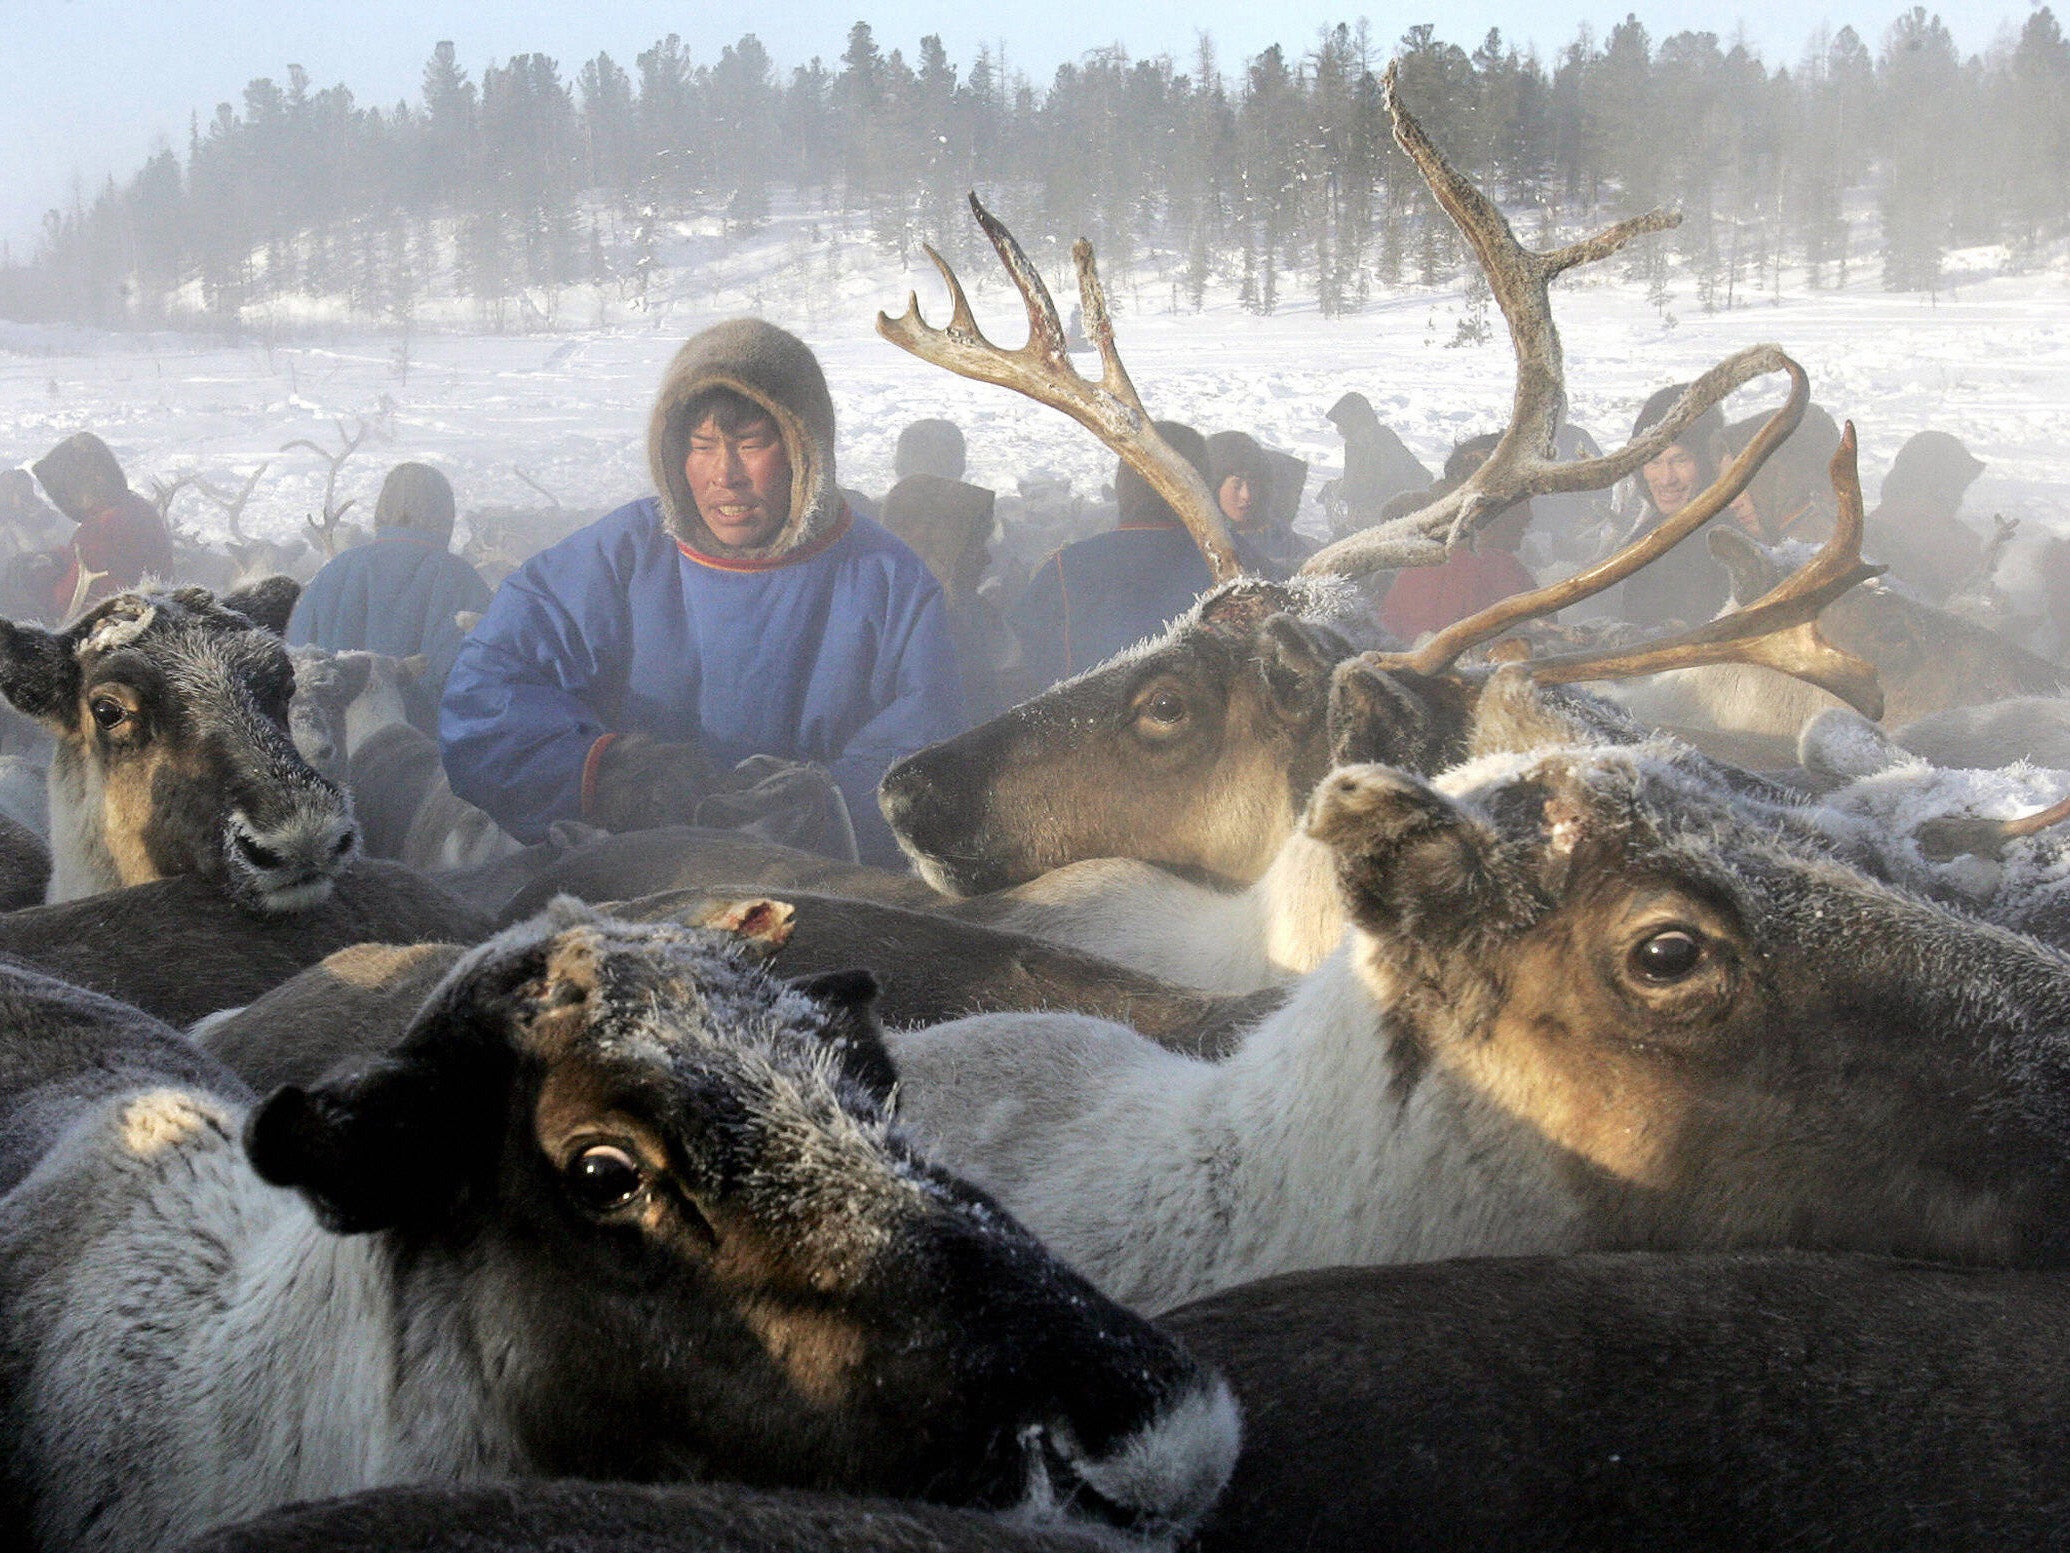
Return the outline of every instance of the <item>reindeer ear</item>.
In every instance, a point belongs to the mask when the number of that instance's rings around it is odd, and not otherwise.
[[[1339,662],[1330,679],[1328,726],[1333,764],[1381,763],[1427,773],[1442,769],[1462,748],[1468,713],[1460,688],[1446,681],[1378,667],[1372,654]]]
[[[888,1103],[898,1078],[874,1009],[880,988],[875,975],[864,969],[848,969],[798,978],[789,983],[821,1005],[829,1015],[825,1038],[836,1051],[847,1074],[882,1103]]]
[[[223,596],[220,601],[226,607],[244,614],[256,624],[279,635],[285,636],[293,608],[301,592],[301,585],[292,578],[282,575],[274,575],[256,581]]]
[[[22,714],[67,727],[71,725],[80,689],[80,674],[74,649],[70,641],[33,626],[20,626],[0,619],[0,694]]]
[[[356,650],[338,653],[333,660],[335,679],[334,691],[340,704],[348,704],[364,693],[371,676],[373,661],[371,653]]]
[[[1762,597],[1782,581],[1787,572],[1763,548],[1747,535],[1729,528],[1711,528],[1706,541],[1712,557],[1725,567],[1730,577],[1731,603],[1742,608]]]
[[[245,1150],[257,1174],[270,1184],[299,1190],[332,1233],[353,1234],[431,1222],[450,1210],[462,1191],[463,1178],[453,1144],[464,1130],[449,1098],[420,1066],[405,1060],[385,1060],[366,1073],[328,1082],[311,1091],[292,1084],[279,1089],[253,1114],[245,1130]]]
[[[1923,764],[1918,757],[1894,742],[1881,728],[1850,708],[1829,707],[1806,721],[1798,737],[1798,762],[1808,773],[1838,785],[1907,764]]]
[[[1479,905],[1492,886],[1483,861],[1493,836],[1483,824],[1420,778],[1385,766],[1356,765],[1335,769],[1316,790],[1305,821],[1307,834],[1332,849],[1340,888],[1353,921],[1374,934],[1414,934],[1420,931],[1456,932],[1481,913],[1460,908]]]
[[[1335,632],[1285,613],[1276,613],[1265,620],[1262,635],[1260,666],[1268,699],[1283,722],[1304,723],[1326,709],[1332,668],[1352,653],[1349,642]]]

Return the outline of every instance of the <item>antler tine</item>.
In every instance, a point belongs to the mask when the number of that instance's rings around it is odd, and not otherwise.
[[[1054,369],[1066,369],[1077,375],[1068,362],[1067,339],[1053,300],[1039,272],[1009,229],[983,205],[974,190],[967,196],[972,213],[999,256],[1023,301],[1031,331],[1025,350],[1038,355]]]
[[[1675,637],[1621,651],[1556,655],[1527,663],[1528,672],[1543,684],[1632,677],[1678,668],[1729,662],[1756,664],[1803,679],[1843,699],[1873,720],[1883,715],[1883,695],[1871,664],[1826,642],[1816,625],[1823,608],[1862,582],[1880,575],[1886,568],[1862,561],[1863,512],[1856,466],[1856,435],[1849,421],[1833,461],[1831,474],[1841,510],[1832,535],[1812,560],[1749,606]],[[1779,427],[1774,417],[1745,452],[1750,452]]]
[[[2029,837],[2070,818],[2070,797],[2038,812],[2009,821],[1970,816],[1950,816],[1929,820],[1919,826],[1914,838],[1923,856],[1930,861],[1946,863],[1964,854],[1999,859],[2010,842]]]
[[[1455,544],[1502,510],[1532,495],[1604,488],[1627,476],[1661,451],[1706,409],[1756,377],[1787,368],[1780,348],[1764,345],[1737,353],[1693,383],[1666,421],[1610,456],[1574,463],[1554,463],[1551,448],[1566,401],[1562,347],[1550,305],[1549,282],[1571,268],[1611,256],[1637,237],[1679,225],[1680,214],[1657,209],[1555,250],[1545,253],[1523,247],[1498,207],[1446,159],[1399,97],[1396,68],[1391,63],[1382,80],[1396,141],[1416,165],[1433,195],[1472,247],[1509,328],[1518,367],[1510,419],[1492,453],[1469,480],[1415,512],[1326,546],[1303,565],[1304,573],[1360,575],[1382,568],[1434,564]]]
[[[1030,319],[1030,339],[1016,350],[1003,349],[983,336],[955,272],[933,248],[926,249],[949,287],[954,312],[946,329],[927,325],[915,293],[898,319],[880,311],[875,328],[882,337],[919,358],[964,377],[1015,390],[1076,419],[1133,467],[1182,520],[1198,546],[1217,582],[1243,574],[1225,518],[1198,470],[1158,434],[1114,348],[1111,321],[1089,247],[1082,238],[1074,249],[1082,295],[1101,346],[1103,376],[1097,384],[1084,377],[1071,362],[1063,329],[1047,287],[1010,230],[972,194],[970,206],[1020,293]]]
[[[1614,586],[1681,542],[1735,500],[1776,447],[1794,431],[1809,400],[1808,377],[1795,361],[1781,358],[1792,382],[1790,396],[1727,468],[1706,488],[1660,525],[1611,556],[1563,580],[1504,599],[1440,631],[1415,652],[1400,656],[1400,666],[1428,675],[1441,673],[1465,653],[1523,621],[1546,615]]]

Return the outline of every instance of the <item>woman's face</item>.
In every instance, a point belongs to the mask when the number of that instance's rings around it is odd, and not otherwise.
[[[1218,501],[1221,511],[1229,522],[1240,527],[1251,522],[1255,500],[1255,492],[1250,476],[1243,474],[1231,474],[1222,481],[1218,493]]]
[[[1681,510],[1697,492],[1700,469],[1696,457],[1680,444],[1671,444],[1654,459],[1643,466],[1642,474],[1654,507],[1664,517],[1670,517]]]

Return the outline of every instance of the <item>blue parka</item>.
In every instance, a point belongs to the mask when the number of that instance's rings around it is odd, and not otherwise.
[[[1052,555],[1035,573],[1008,615],[1034,687],[1038,691],[1094,666],[1160,630],[1213,585],[1213,577],[1191,533],[1177,523],[1125,525],[1070,544]]]
[[[471,564],[428,536],[406,528],[380,528],[371,542],[349,549],[327,562],[299,595],[288,625],[289,645],[311,645],[335,651],[363,649],[401,658],[422,652],[429,661],[428,681],[440,685],[457,655],[462,635],[453,618],[458,611],[482,612],[488,607],[491,592]]]
[[[872,520],[851,515],[833,483],[833,411],[818,366],[802,342],[758,320],[738,320],[709,329],[685,346],[665,379],[650,429],[650,463],[660,495],[631,502],[530,560],[507,580],[461,651],[448,682],[439,729],[452,790],[486,810],[522,841],[537,841],[555,819],[581,817],[600,739],[617,732],[692,743],[721,767],[756,753],[823,763],[843,790],[863,859],[895,866],[900,857],[875,802],[877,784],[892,761],[962,730],[962,692],[940,587],[914,552]],[[714,384],[755,398],[778,421],[793,467],[792,519],[767,545],[747,552],[720,545],[698,517],[684,480],[685,406]]]
[[[876,523],[854,518],[825,549],[789,564],[736,570],[691,558],[665,529],[654,498],[625,506],[533,558],[503,584],[449,676],[440,724],[452,788],[526,843],[540,839],[553,820],[582,816],[585,763],[606,732],[639,732],[668,741],[690,740],[722,767],[756,753],[823,763],[842,789],[864,859],[896,865],[899,855],[876,804],[876,786],[890,763],[963,727],[960,685],[939,585],[913,553]]]

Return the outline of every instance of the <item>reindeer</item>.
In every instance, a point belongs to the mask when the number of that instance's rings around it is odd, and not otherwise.
[[[294,672],[279,636],[247,611],[278,621],[295,585],[279,579],[219,601],[205,590],[135,591],[108,599],[60,633],[0,621],[0,692],[19,711],[40,721],[57,740],[48,775],[54,859],[48,899],[55,903],[184,873],[198,874],[251,910],[287,914],[320,904],[357,853],[360,838],[346,798],[297,754],[286,726]]]
[[[305,518],[305,527],[327,557],[335,556],[340,548],[341,526],[344,514],[357,503],[353,498],[339,504],[336,499],[336,480],[343,466],[363,443],[372,427],[364,418],[356,419],[353,431],[347,432],[344,418],[335,421],[341,446],[335,454],[309,438],[296,439],[282,446],[282,453],[299,448],[307,449],[326,464],[326,473],[321,518]]]
[[[186,874],[56,904],[28,906],[0,915],[0,955],[11,955],[81,986],[120,998],[172,1023],[185,1025],[222,1009],[240,1007],[341,948],[370,941],[477,943],[494,932],[490,920],[423,876],[397,863],[363,858],[341,874],[324,900],[293,913],[252,913],[203,876]]]
[[[2070,1406],[2070,1286],[2061,1273],[1950,1268],[1856,1256],[1750,1252],[1513,1258],[1307,1272],[1232,1290],[1166,1315],[1161,1322],[1227,1375],[1245,1407],[1245,1449],[1229,1488],[1197,1544],[1202,1553],[1371,1546],[1383,1526],[1385,1547],[1405,1553],[1565,1553],[1582,1548],[2043,1548],[2058,1542],[2070,1471],[2060,1438]]]
[[[1192,469],[1157,436],[1120,359],[1089,245],[1074,248],[1084,313],[1103,364],[1098,384],[1076,373],[1049,292],[1011,234],[972,197],[973,211],[1025,301],[1030,340],[1011,352],[985,339],[953,270],[930,249],[953,301],[947,328],[929,328],[914,297],[900,319],[879,315],[878,332],[913,354],[962,375],[1014,388],[1085,423],[1151,482],[1192,530],[1220,583],[1162,637],[890,769],[880,792],[885,815],[924,878],[950,894],[1003,890],[1082,858],[1120,855],[1241,884],[1257,880],[1294,829],[1307,795],[1329,767],[1324,711],[1333,665],[1384,642],[1345,579],[1388,567],[1434,563],[1506,507],[1533,495],[1603,488],[1634,472],[1728,394],[1767,373],[1787,374],[1791,393],[1708,490],[1654,532],[1567,582],[1499,607],[1462,637],[1457,628],[1401,660],[1401,761],[1426,772],[1442,764],[1475,692],[1472,678],[1452,671],[1462,652],[1491,634],[1620,582],[1726,509],[1801,420],[1810,392],[1803,370],[1774,345],[1745,349],[1700,376],[1663,421],[1610,456],[1558,463],[1551,448],[1565,402],[1562,356],[1547,289],[1554,278],[1679,219],[1657,210],[1549,254],[1523,248],[1498,209],[1448,163],[1399,99],[1391,68],[1383,82],[1396,138],[1475,251],[1508,321],[1519,367],[1511,419],[1489,458],[1462,484],[1419,511],[1328,545],[1286,587],[1239,577],[1219,510]],[[1638,650],[1559,655],[1532,666],[1543,680],[1566,682],[1701,663],[1759,661],[1803,675],[1880,716],[1873,671],[1817,636],[1817,611],[1868,575],[1856,547],[1735,617]]]
[[[774,972],[806,978],[859,964],[880,967],[879,1018],[893,1027],[922,1027],[973,1013],[1018,1010],[1065,1010],[1116,1019],[1169,1049],[1212,1059],[1228,1053],[1243,1030],[1281,1001],[1276,991],[1244,997],[1206,997],[1160,983],[1121,966],[1026,937],[865,901],[789,892],[780,900],[687,890],[609,906],[618,919],[744,930],[739,924],[764,917]],[[315,1082],[340,1065],[383,1053],[398,1040],[429,989],[466,951],[456,943],[362,942],[338,950],[237,1008],[226,1003],[191,1027],[194,1038],[257,1090],[286,1082]]]
[[[1937,714],[2018,697],[2055,697],[2063,687],[2064,671],[1984,627],[1899,592],[1876,580],[1835,600],[1820,617],[1820,630],[1830,643],[1872,665],[1886,697],[1882,716],[1896,726]],[[1612,694],[1635,713],[1651,722],[1692,730],[1700,743],[1711,730],[1733,739],[1770,739],[1783,762],[1803,725],[1821,711],[1843,705],[1843,699],[1813,684],[1753,662],[1687,668],[1619,687]],[[1711,533],[1709,547],[1731,575],[1734,603],[1757,599],[1777,584],[1786,570],[1785,557],[1730,529]]]
[[[1333,1264],[1597,1249],[1798,1246],[2029,1264],[2060,1261],[2070,1168],[2070,963],[2036,943],[1893,888],[1837,861],[1815,815],[1748,798],[1673,741],[1490,756],[1430,782],[1384,765],[1340,767],[1315,792],[1306,828],[1333,853],[1351,927],[1342,946],[1218,1065],[1172,1055],[1117,1025],[1062,1015],[989,1015],[892,1038],[908,1121],[1112,1294],[1149,1311],[1269,1273]]]
[[[1227,1389],[1167,1338],[1096,1293],[990,1202],[917,1152],[886,1116],[891,1078],[860,973],[788,989],[708,931],[617,923],[576,907],[509,931],[454,967],[393,1053],[362,1072],[254,1102],[245,1087],[171,1030],[95,996],[24,973],[0,978],[10,1038],[0,1059],[0,1345],[7,1479],[31,1548],[155,1550],[288,1502],[390,1484],[551,1477],[646,1479],[725,1475],[755,1483],[913,1496],[1007,1512],[1029,1523],[1117,1525],[1156,1539],[1184,1535],[1214,1499],[1237,1455],[1237,1417]]]
[[[407,1485],[277,1510],[189,1543],[184,1553],[389,1553],[398,1548],[429,1550],[490,1549],[506,1553],[780,1553],[809,1548],[841,1549],[841,1553],[1082,1553],[1102,1545],[1073,1530],[1045,1531],[965,1510],[927,1504],[715,1483],[650,1485],[600,1482],[523,1480],[484,1486]]]

